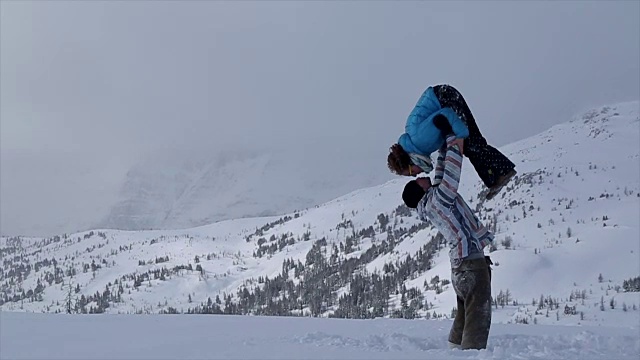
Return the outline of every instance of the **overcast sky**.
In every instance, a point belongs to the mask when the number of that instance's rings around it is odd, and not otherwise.
[[[306,143],[320,143],[344,149],[344,161],[353,161],[356,172],[358,159],[347,154],[369,153],[379,160],[379,171],[386,171],[386,150],[403,131],[405,120],[423,90],[431,84],[448,83],[457,87],[466,98],[486,139],[497,147],[536,134],[592,106],[640,98],[640,6],[638,1],[541,1],[369,2],[301,1],[297,2],[149,1],[122,2],[82,1],[4,1],[0,2],[0,144],[2,152],[2,233],[11,226],[10,219],[28,216],[29,209],[56,201],[55,194],[75,195],[79,184],[55,178],[55,169],[65,170],[78,180],[82,174],[102,174],[96,184],[83,186],[94,190],[116,183],[125,169],[146,154],[177,147],[199,151],[264,148],[276,143],[289,143],[293,151],[323,151],[322,147],[305,148]],[[38,181],[24,178],[38,173]],[[43,160],[51,167],[40,171]]]

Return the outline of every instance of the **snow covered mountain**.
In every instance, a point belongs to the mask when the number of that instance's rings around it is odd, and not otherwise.
[[[322,204],[282,215],[228,220],[181,230],[118,231],[101,229],[46,238],[2,237],[0,244],[0,308],[4,311],[62,312],[68,309],[73,312],[142,313],[218,313],[272,315],[304,315],[358,318],[385,317],[449,318],[456,302],[450,283],[447,252],[436,231],[401,204],[400,194],[407,178],[398,178],[377,186],[360,189]],[[540,134],[501,148],[517,165],[519,174],[500,195],[486,202],[479,179],[465,158],[460,191],[496,233],[495,248],[490,249],[494,265],[492,286],[496,308],[493,321],[497,323],[582,324],[637,327],[640,317],[640,224],[640,103],[636,101],[597,108]],[[241,172],[242,168],[228,169],[227,176]]]
[[[383,183],[391,178],[382,161],[379,171],[372,171],[376,167],[367,165],[360,167],[361,171],[353,171],[353,164],[341,161],[340,150],[324,144],[309,144],[310,148],[325,148],[322,153],[300,149],[294,151],[277,147],[264,152],[227,152],[209,156],[203,151],[198,156],[170,153],[160,153],[132,168],[127,175],[119,197],[120,201],[113,206],[106,218],[99,223],[98,227],[129,230],[187,228],[235,218],[277,215],[317,205],[359,188]],[[358,157],[366,163],[373,163],[372,154],[364,154]],[[322,174],[329,170],[341,176],[326,177]],[[328,158],[332,163],[326,164]]]

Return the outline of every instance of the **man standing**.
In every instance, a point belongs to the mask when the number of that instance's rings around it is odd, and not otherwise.
[[[457,311],[449,337],[449,343],[452,348],[471,349],[482,349],[486,347],[491,321],[491,261],[488,256],[485,257],[483,249],[494,240],[494,236],[479,220],[458,192],[462,161],[460,149],[460,139],[449,136],[444,147],[439,150],[433,184],[428,177],[417,178],[406,184],[402,196],[406,206],[417,209],[420,220],[429,220],[442,234],[448,243],[452,272],[452,284],[457,297]]]

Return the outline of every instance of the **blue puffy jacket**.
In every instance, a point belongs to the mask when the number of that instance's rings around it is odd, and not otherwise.
[[[398,142],[407,153],[415,153],[427,156],[437,150],[444,145],[446,141],[444,135],[434,124],[434,118],[438,115],[443,115],[449,122],[454,133],[457,138],[466,138],[469,134],[468,128],[456,113],[450,107],[442,108],[438,99],[436,96],[432,87],[428,87],[423,93],[407,120],[405,127],[405,133],[399,137]]]

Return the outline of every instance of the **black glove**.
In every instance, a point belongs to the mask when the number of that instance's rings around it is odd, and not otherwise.
[[[450,124],[448,120],[444,115],[440,114],[439,114],[434,117],[433,122],[434,126],[440,130],[442,134],[445,139],[450,135],[453,135],[454,133]]]

